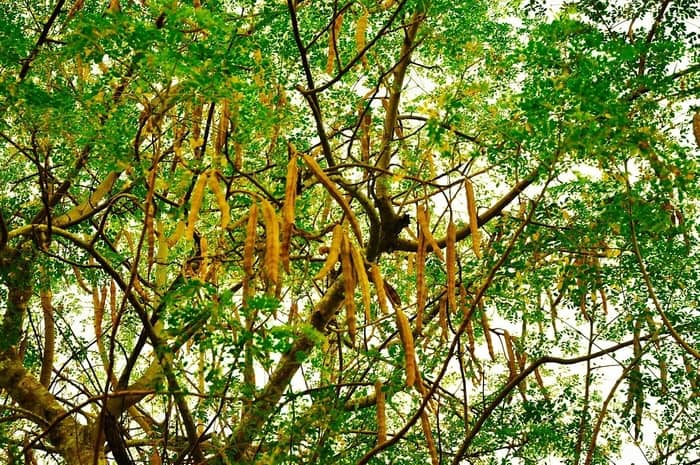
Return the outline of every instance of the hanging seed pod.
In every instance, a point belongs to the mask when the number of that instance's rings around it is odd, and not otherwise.
[[[378,445],[386,442],[387,438],[386,409],[384,389],[381,381],[377,380],[375,384],[376,412],[377,418],[377,443]]]
[[[411,387],[414,385],[416,376],[416,362],[415,349],[413,337],[409,322],[406,316],[400,308],[396,308],[396,312],[397,324],[401,341],[404,348],[405,360],[406,386]]]
[[[490,332],[489,320],[482,305],[481,312],[481,321],[483,330],[487,345],[488,350],[492,361],[496,361],[496,357]]]
[[[250,208],[246,230],[246,235],[244,244],[243,259],[243,267],[245,275],[243,282],[243,292],[244,298],[250,297],[249,288],[250,282],[253,278],[254,274],[253,266],[254,262],[255,246],[257,238],[257,230],[258,208],[254,202]]]
[[[441,340],[445,342],[448,338],[449,328],[448,330],[447,315],[447,300],[444,295],[439,300],[438,305],[439,305],[438,309],[439,317],[439,325],[441,329]]]
[[[359,249],[350,242],[349,244],[351,251],[352,263],[362,295],[365,319],[366,323],[371,320],[371,292],[369,280],[366,270],[363,256]]]
[[[281,262],[286,272],[290,272],[289,252],[290,250],[292,230],[294,224],[297,182],[298,177],[297,152],[290,143],[289,148],[291,156],[287,166],[287,171],[285,185],[285,196],[283,205],[282,222]]]
[[[314,278],[316,280],[323,279],[334,267],[340,256],[344,234],[341,224],[337,224],[334,228],[331,243],[326,260],[322,268]]]
[[[469,351],[473,358],[475,358],[475,340],[472,320],[469,318],[466,322],[466,334],[467,332]]]
[[[209,173],[208,170],[201,173],[198,177],[193,188],[191,197],[190,198],[190,206],[185,234],[186,239],[190,241],[193,240],[195,225],[197,220],[204,196],[204,190],[208,179]]]
[[[346,321],[348,328],[348,332],[353,346],[355,345],[356,335],[356,309],[354,297],[355,283],[355,274],[353,268],[349,241],[347,235],[343,232],[341,251],[341,263],[343,275],[344,288],[345,288],[344,298],[346,310]]]
[[[422,332],[422,323],[427,294],[427,290],[425,280],[426,250],[426,239],[420,230],[418,240],[418,247],[416,255],[416,263],[417,261],[416,271],[416,329],[419,334]]]
[[[279,229],[279,223],[273,206],[265,199],[261,199],[262,211],[266,234],[265,237],[266,241],[265,260],[265,274],[271,283],[277,285],[279,280],[280,252]]]
[[[218,178],[215,172],[212,172],[209,178],[208,183],[210,190],[214,193],[217,204],[221,214],[221,221],[220,219],[221,228],[225,230],[230,222],[230,207],[226,198],[226,194],[219,183]]]
[[[481,258],[480,245],[480,233],[479,231],[477,207],[472,183],[469,178],[465,178],[465,184],[469,217],[469,223],[472,240],[472,248],[477,258]]]
[[[362,232],[358,221],[345,198],[338,189],[333,181],[327,176],[325,172],[315,160],[314,158],[305,154],[302,154],[302,158],[314,175],[341,207],[345,213],[360,246],[362,246]]]
[[[159,224],[158,231],[158,249],[156,259],[155,282],[157,289],[162,289],[167,280],[167,264],[170,247],[164,232],[164,226]]]
[[[447,227],[446,244],[446,270],[448,309],[450,312],[454,312],[457,308],[456,301],[456,279],[457,275],[456,262],[456,227],[452,220],[450,220]]]
[[[356,52],[359,53],[365,48],[366,44],[366,32],[368,24],[368,10],[364,9],[362,13],[358,18],[355,28],[355,32]],[[361,61],[364,67],[368,67],[368,62],[366,56],[363,54]]]
[[[428,413],[424,410],[421,414],[421,424],[422,428],[426,441],[426,445],[430,455],[432,465],[439,465],[439,460],[435,443],[433,438],[429,421]]]
[[[374,282],[377,295],[377,298],[381,312],[385,315],[389,315],[389,311],[387,303],[387,296],[385,290],[384,284],[384,280],[378,267],[376,263],[371,263],[370,267],[371,275],[373,282]]]
[[[420,227],[419,235],[421,232],[426,240],[426,246],[429,245],[434,253],[438,256],[441,261],[445,261],[442,251],[437,242],[432,234],[429,223],[429,219],[427,211],[422,205],[416,205],[416,215],[418,223]]]
[[[513,346],[511,334],[506,330],[504,330],[504,339],[506,350],[507,360],[510,373],[510,380],[517,376],[518,371],[516,365],[516,357]]]

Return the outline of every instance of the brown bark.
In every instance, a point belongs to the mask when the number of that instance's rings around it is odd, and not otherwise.
[[[8,349],[0,353],[0,389],[6,391],[14,402],[26,410],[31,412],[44,422],[45,434],[51,443],[68,463],[79,465],[92,465],[96,463],[104,463],[104,461],[94,461],[94,449],[92,429],[89,425],[83,425],[70,415],[49,391],[34,377],[26,371],[14,350]]]
[[[289,350],[282,356],[264,389],[257,396],[252,406],[241,420],[232,436],[230,445],[233,450],[233,458],[237,461],[247,456],[252,443],[262,427],[274,410],[292,378],[315,345],[314,341],[305,334],[300,334]],[[325,327],[337,311],[344,299],[344,282],[342,277],[336,280],[325,295],[318,303],[311,317],[311,325],[318,331],[325,333]]]

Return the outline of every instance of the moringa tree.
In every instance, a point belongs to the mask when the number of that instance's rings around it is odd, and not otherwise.
[[[539,463],[550,458],[573,464],[609,463],[633,446],[655,465],[699,460],[700,366],[700,295],[698,154],[700,113],[695,113],[700,83],[697,1],[570,2],[554,12],[537,3],[433,0],[333,1],[144,0],[0,2],[0,177],[0,295],[4,305],[0,327],[0,460],[5,463],[130,464],[434,463]]]

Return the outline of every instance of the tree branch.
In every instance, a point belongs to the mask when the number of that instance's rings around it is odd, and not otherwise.
[[[252,406],[241,420],[231,436],[230,446],[233,450],[233,460],[239,460],[243,457],[247,456],[250,446],[263,425],[276,407],[281,397],[292,378],[315,345],[315,341],[305,333],[298,335],[291,347],[281,358],[263,390],[256,397]],[[344,299],[344,281],[341,275],[331,286],[321,300],[317,303],[309,321],[315,330],[324,333],[327,324],[337,311]]]
[[[38,54],[40,48],[47,40],[48,34],[58,16],[65,1],[66,0],[58,0],[58,1],[44,27],[37,41],[28,58],[23,60],[23,64],[19,74],[20,81],[24,79],[27,75],[32,63]]]

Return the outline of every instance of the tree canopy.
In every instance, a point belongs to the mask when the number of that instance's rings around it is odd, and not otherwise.
[[[35,464],[378,464],[615,463],[632,449],[650,465],[700,461],[700,184],[697,178],[700,141],[700,5],[697,0],[619,1],[578,0],[554,7],[548,2],[414,0],[282,1],[220,0],[45,0],[25,3],[0,0],[0,295],[0,462]]]

